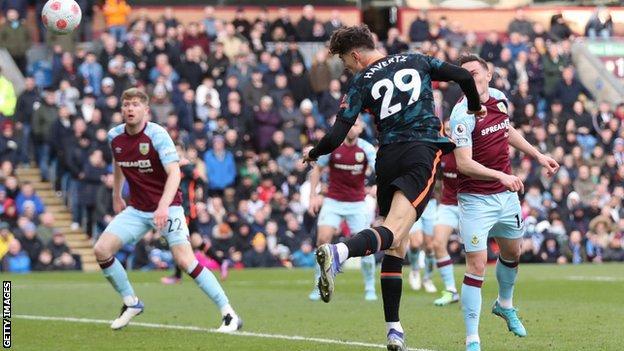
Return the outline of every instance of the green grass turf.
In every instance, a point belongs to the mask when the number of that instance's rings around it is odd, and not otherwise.
[[[59,321],[38,321],[21,319],[16,315],[28,315],[102,319],[109,320],[115,318],[122,302],[100,273],[52,273],[21,275],[10,275],[2,273],[2,280],[13,280],[13,348],[17,350],[357,350],[364,347],[225,335],[197,331],[156,329],[134,326],[113,333],[106,324],[88,324]],[[489,312],[497,290],[493,267],[489,267],[484,288],[483,312],[481,318],[481,335],[483,350],[624,350],[622,323],[624,319],[624,265],[577,266],[521,265],[515,301],[529,334],[527,338],[516,338],[508,332],[503,321]],[[382,302],[364,302],[361,275],[358,271],[348,271],[338,277],[335,295],[330,304],[308,301],[307,296],[312,286],[312,270],[234,270],[224,286],[234,307],[245,321],[244,330],[251,332],[303,336],[381,344],[385,342]],[[138,322],[217,328],[220,323],[218,311],[187,275],[181,285],[163,286],[158,282],[163,272],[131,272],[130,277],[137,292],[146,305],[145,313],[134,319]],[[441,308],[433,306],[432,301],[438,296],[409,290],[406,279],[409,270],[405,267],[401,317],[410,348],[438,350],[463,350],[464,338],[463,318],[458,304]],[[464,267],[456,267],[456,278],[459,283]],[[439,289],[442,285],[436,272],[436,283]]]

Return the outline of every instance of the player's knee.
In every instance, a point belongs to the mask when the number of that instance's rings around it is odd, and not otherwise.
[[[433,241],[433,249],[437,256],[438,255],[442,255],[447,251],[446,244],[445,240],[439,237],[435,237]]]
[[[481,260],[474,260],[468,264],[468,269],[466,270],[472,274],[475,274],[481,276],[485,275],[486,266],[486,262]]]
[[[194,255],[181,255],[174,257],[177,266],[181,268],[182,270],[187,271],[191,268],[191,264],[192,265],[195,263],[196,259]]]
[[[102,260],[108,259],[110,257],[114,254],[112,249],[110,245],[106,242],[102,240],[98,240],[94,246],[94,253],[96,257],[96,259],[101,261]]]

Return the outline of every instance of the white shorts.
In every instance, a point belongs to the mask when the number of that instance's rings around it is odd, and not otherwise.
[[[522,218],[520,202],[517,193],[508,191],[500,193],[488,195],[474,194],[459,194],[458,199],[460,214],[460,234],[464,242],[466,252],[482,251],[487,249],[487,240],[489,236],[510,239],[521,239],[524,233],[524,225]]]
[[[120,238],[123,244],[134,243],[138,242],[149,230],[155,229],[153,219],[153,212],[147,212],[138,210],[131,206],[129,206],[113,218],[104,231],[115,235]],[[189,232],[183,208],[180,206],[170,206],[167,222],[161,231],[161,233],[166,239],[170,247],[181,244],[189,243]]]
[[[435,222],[435,225],[446,225],[456,229],[460,228],[459,227],[459,206],[455,205],[450,205],[440,204],[437,210],[437,214]]]
[[[338,229],[342,220],[346,220],[348,226],[353,234],[370,227],[371,222],[370,213],[365,201],[355,202],[345,202],[339,201],[329,198],[325,198],[318,217],[318,225],[330,226],[334,228]]]
[[[410,230],[410,234],[418,231],[422,231],[425,235],[429,236],[433,236],[433,231],[434,223],[436,220],[437,207],[437,202],[435,199],[431,199],[425,208],[420,218],[414,224]]]

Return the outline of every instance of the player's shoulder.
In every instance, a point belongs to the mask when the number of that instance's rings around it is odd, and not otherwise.
[[[497,100],[508,100],[505,94],[501,91],[495,88],[490,88],[492,87],[488,88],[489,94],[492,97]]]
[[[166,130],[166,129],[158,124],[152,122],[148,122],[146,127],[144,131],[144,134],[151,139],[153,143],[155,143],[162,139],[171,138]]]
[[[108,131],[108,138],[109,142],[110,142],[117,137],[125,132],[125,123],[123,123],[119,125],[112,128]]]
[[[467,98],[464,95],[454,106],[451,112],[450,116],[451,120],[463,118],[469,115],[467,112],[468,110]]]
[[[358,138],[357,141],[357,146],[365,151],[375,151],[375,147],[369,142],[361,138]]]

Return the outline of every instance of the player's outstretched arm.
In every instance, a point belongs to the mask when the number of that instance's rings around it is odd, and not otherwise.
[[[178,162],[171,162],[164,165],[165,170],[167,174],[167,180],[160,200],[157,208],[154,214],[154,221],[158,230],[165,226],[168,216],[168,209],[174,198],[178,190],[181,180],[181,172]]]
[[[304,156],[304,162],[309,162],[317,160],[319,156],[325,155],[333,152],[336,148],[342,144],[353,124],[347,120],[337,117],[336,116],[336,121],[330,130],[319,142],[319,143]]]
[[[509,144],[515,148],[532,157],[536,159],[543,167],[547,169],[547,174],[550,176],[554,175],[559,169],[559,164],[555,160],[550,157],[543,154],[532,145],[514,128],[509,127]]]
[[[506,186],[508,190],[515,192],[524,192],[524,186],[522,182],[518,177],[501,172],[484,166],[472,158],[472,147],[457,147],[454,151],[459,172],[472,178],[483,180],[495,180],[499,181]]]
[[[463,68],[449,63],[442,63],[437,70],[432,71],[431,78],[438,81],[455,81],[460,87],[467,99],[468,105],[468,109],[467,113],[472,114],[476,114],[481,117],[484,109],[481,106],[479,94],[474,79],[470,73],[470,72]]]

